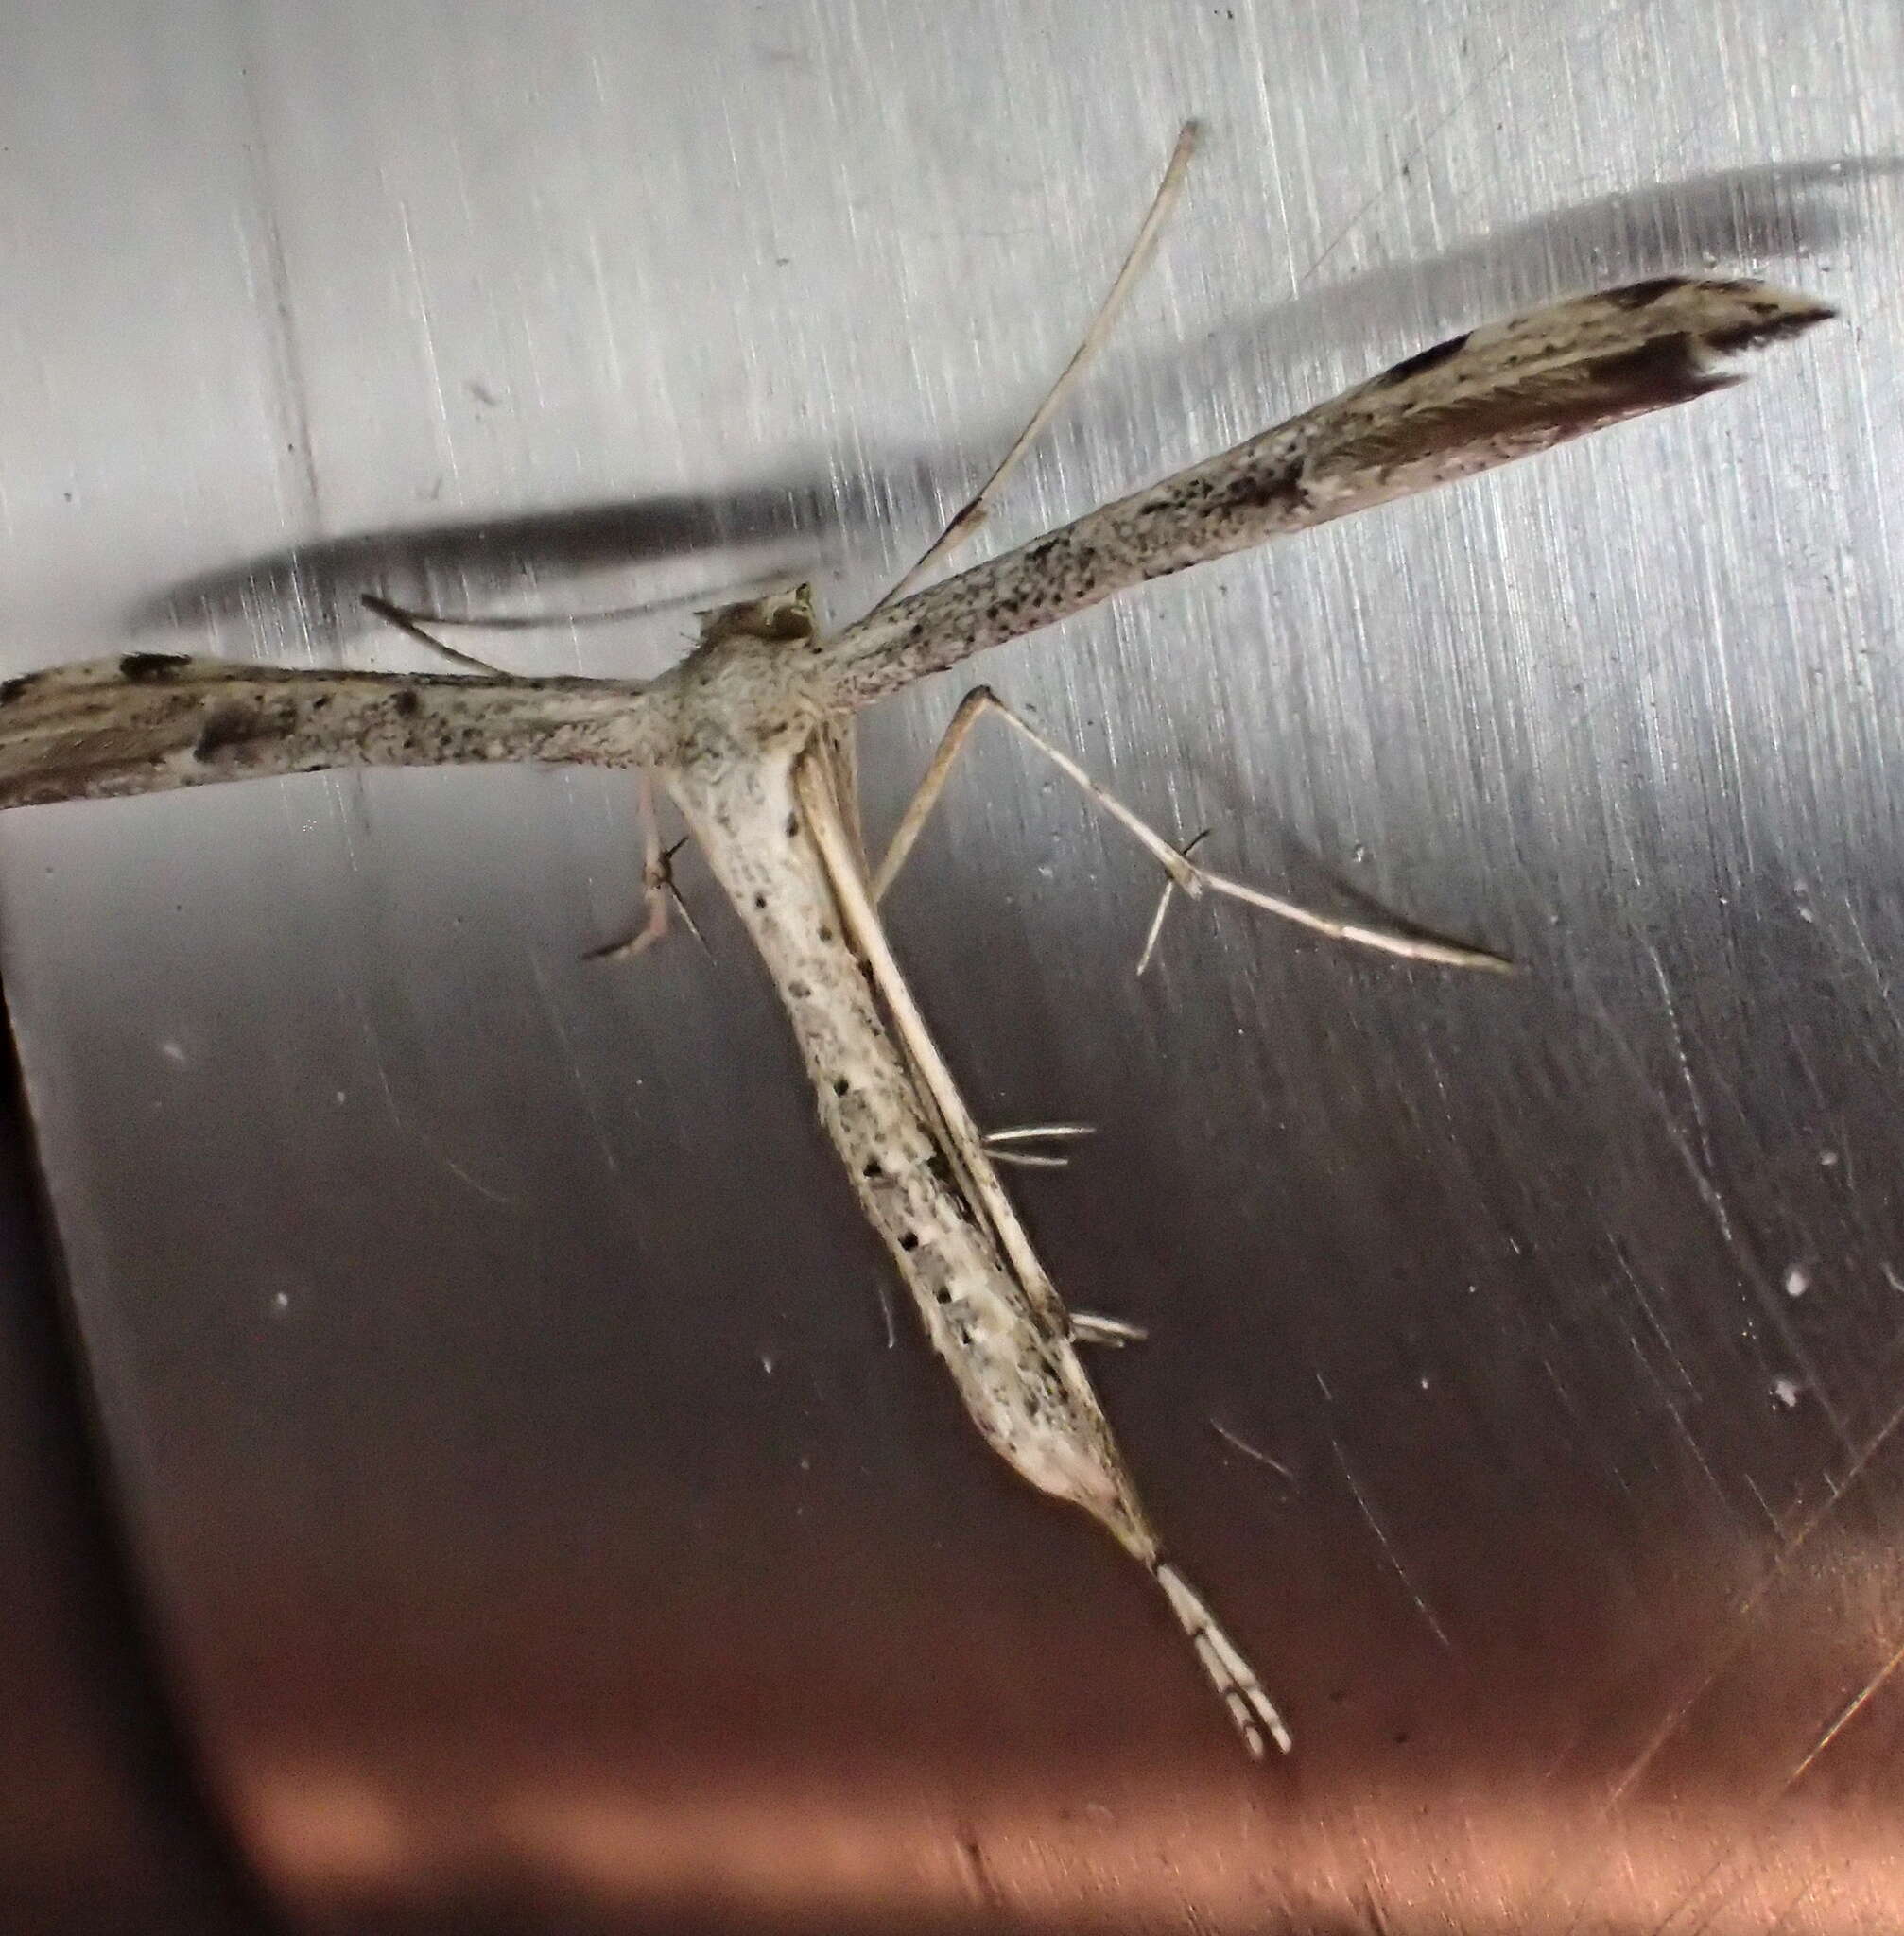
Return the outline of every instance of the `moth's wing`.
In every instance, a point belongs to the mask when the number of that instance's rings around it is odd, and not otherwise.
[[[827,648],[843,703],[859,706],[978,651],[1031,632],[1149,580],[1522,458],[1636,416],[1699,397],[1739,380],[1723,364],[1732,354],[1799,334],[1835,313],[1817,299],[1749,281],[1666,277],[1549,305],[1433,346],[1345,392],[1238,445],[877,612],[837,635]]]
[[[1728,360],[1742,353],[1797,336],[1836,313],[1814,298],[1753,281],[1664,277],[1559,302],[1452,338],[1416,354],[1284,428],[1301,451],[1291,479],[1299,506],[1328,517],[1492,468],[1640,415],[1689,401],[1743,380]]]
[[[162,791],[187,786],[347,767],[527,762],[638,765],[654,756],[659,725],[641,686],[622,682],[490,679],[282,668],[140,652],[25,675],[0,684],[0,807]]]

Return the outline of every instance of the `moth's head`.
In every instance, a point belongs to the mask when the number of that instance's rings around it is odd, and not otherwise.
[[[738,635],[796,645],[814,638],[818,629],[812,584],[805,582],[759,599],[728,604],[701,614],[701,646]]]

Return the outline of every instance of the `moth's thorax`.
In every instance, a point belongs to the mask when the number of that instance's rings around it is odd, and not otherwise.
[[[702,614],[700,647],[706,647],[736,635],[794,645],[810,642],[817,632],[817,621],[811,583],[805,582],[758,599],[743,601],[714,608]]]
[[[766,597],[727,605],[704,614],[698,646],[655,689],[666,694],[675,715],[680,765],[758,755],[809,740],[826,714],[816,693],[813,663],[820,639],[811,586],[805,583]]]

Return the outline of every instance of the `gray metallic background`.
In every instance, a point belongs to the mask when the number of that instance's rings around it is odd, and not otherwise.
[[[363,587],[479,608],[684,600],[637,625],[494,640],[514,667],[626,673],[666,663],[702,603],[760,574],[814,575],[834,614],[862,609],[982,474],[1076,338],[1188,112],[1209,124],[1187,201],[1118,341],[997,519],[1015,537],[1223,443],[1450,331],[1581,285],[1723,264],[1819,290],[1846,314],[1716,402],[1167,584],[978,666],[1132,804],[1235,871],[1341,907],[1359,894],[1522,961],[1515,982],[1393,965],[1229,910],[1180,910],[1151,978],[1129,972],[1156,882],[1140,855],[1013,743],[984,737],[890,908],[900,946],[981,1115],[1099,1123],[1075,1167],[1019,1193],[1065,1292],[1153,1327],[1100,1381],[1157,1518],[1292,1712],[1295,1759],[1247,1767],[1144,1582],[1090,1526],[1024,1491],[978,1444],[904,1312],[889,1350],[882,1260],[829,1164],[765,979],[695,861],[681,875],[706,931],[621,968],[583,960],[636,906],[634,789],[622,777],[511,770],[317,778],[9,816],[3,826],[5,976],[119,1506],[209,1788],[269,1894],[316,1927],[1770,1932],[1894,1931],[1904,1918],[1904,1270],[1898,661],[1904,13],[1890,0],[468,0],[13,7],[0,35],[0,631],[11,669],[143,645],[318,665],[418,663],[354,615]],[[961,687],[948,680],[868,722],[871,797],[890,815]]]

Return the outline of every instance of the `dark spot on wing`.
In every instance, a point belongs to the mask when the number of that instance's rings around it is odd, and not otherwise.
[[[1429,347],[1393,366],[1375,380],[1381,388],[1393,386],[1423,373],[1457,355],[1467,344],[1470,333],[1464,333]]]
[[[1705,332],[1702,339],[1718,351],[1727,354],[1747,350],[1800,335],[1818,322],[1831,318],[1837,313],[1826,305],[1820,304],[1809,309],[1775,313],[1723,329]]]
[[[156,682],[171,678],[179,668],[190,663],[182,655],[141,652],[127,655],[119,661],[119,669],[122,677],[132,682]]]
[[[1682,402],[1739,380],[1705,370],[1694,352],[1692,337],[1685,333],[1660,337],[1630,351],[1590,360],[1583,368],[1592,380],[1592,395],[1585,401],[1589,414],[1597,416],[1628,415]]]
[[[422,701],[419,693],[412,687],[406,686],[398,690],[393,697],[391,703],[393,711],[399,718],[413,718],[421,712]]]
[[[1674,332],[1631,349],[1582,361],[1566,372],[1564,381],[1532,382],[1478,396],[1455,409],[1412,413],[1334,450],[1329,462],[1345,475],[1363,469],[1379,471],[1391,479],[1417,465],[1431,464],[1443,479],[1451,475],[1450,465],[1459,454],[1479,455],[1490,463],[1526,455],[1644,412],[1691,399],[1740,380],[1704,367],[1687,332]]]
[[[1214,512],[1236,510],[1268,510],[1279,506],[1294,507],[1302,500],[1298,475],[1285,469],[1247,472],[1229,486],[1212,493],[1207,501],[1207,509]]]
[[[1635,309],[1649,305],[1676,291],[1688,286],[1692,279],[1682,276],[1662,276],[1639,281],[1606,292],[1604,300],[1615,306],[1623,309]]]
[[[38,674],[28,674],[10,679],[0,684],[0,705],[9,704],[17,700],[36,683]]]
[[[211,761],[223,751],[246,744],[264,735],[270,729],[251,711],[239,705],[227,705],[213,713],[202,727],[193,749],[195,757],[203,762]]]

